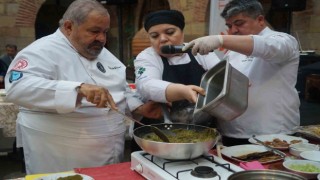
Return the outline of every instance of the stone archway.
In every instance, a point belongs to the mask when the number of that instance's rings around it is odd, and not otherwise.
[[[27,37],[31,37],[32,30],[34,31],[33,40],[46,35],[53,33],[58,27],[58,22],[64,12],[69,4],[74,0],[66,0],[62,1],[56,0],[22,0],[19,5],[15,22],[15,27],[23,29],[24,28],[28,28]],[[45,24],[46,28],[43,28]]]
[[[34,0],[32,1],[26,0],[22,0],[19,5],[19,6],[16,18],[15,25],[17,27],[29,27],[33,26],[36,18],[36,14],[37,14],[39,8],[44,1],[38,1]]]
[[[4,15],[1,15],[2,23],[0,29],[1,34],[0,39],[4,44],[11,43],[17,45],[19,50],[25,47],[29,44],[34,41],[34,24],[38,10],[44,1],[45,0],[23,0],[19,1],[10,1],[3,3],[4,10],[3,8]]]
[[[65,0],[61,2],[62,1],[52,0],[46,0],[41,6],[39,10],[38,11],[34,25],[35,27],[35,38],[38,39],[44,36],[51,34],[55,32],[59,26],[59,21],[63,15],[67,8],[72,2],[74,0]]]
[[[9,43],[15,44],[18,46],[18,50],[22,49],[31,43],[35,40],[37,36],[35,32],[35,26],[39,11],[43,5],[48,3],[51,4],[56,4],[60,2],[63,4],[70,3],[74,0],[65,0],[61,1],[57,0],[22,0],[20,1],[14,1],[6,2],[3,4],[5,15],[1,18],[6,22],[1,22],[5,24],[0,27],[0,31],[3,36],[0,36],[0,39],[4,44]],[[49,12],[47,12],[50,17]]]

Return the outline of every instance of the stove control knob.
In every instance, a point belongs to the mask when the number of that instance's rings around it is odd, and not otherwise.
[[[139,165],[136,165],[135,170],[139,173],[143,173],[143,168],[141,164],[137,164]]]

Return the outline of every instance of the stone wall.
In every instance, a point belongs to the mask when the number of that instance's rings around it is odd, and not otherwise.
[[[29,44],[34,41],[35,37],[34,24],[37,12],[41,5],[45,0],[5,0],[0,2],[0,43],[1,41],[0,48],[0,53],[2,54],[5,48],[5,44],[10,43],[18,45],[18,51],[25,47]]]
[[[208,34],[209,24],[208,25],[210,15],[209,11],[210,7],[209,0],[196,0],[198,1],[190,0],[169,0],[170,8],[173,9],[179,10],[183,13],[185,17],[185,21],[186,25],[184,30],[185,36],[185,41],[189,41],[195,38]]]
[[[293,12],[293,18],[292,25],[291,29],[292,29],[291,34],[297,38],[297,36],[299,37],[301,45],[304,51],[305,50],[316,50],[317,53],[320,54],[320,1],[318,0],[307,0],[307,4],[306,9],[305,11],[297,12]]]

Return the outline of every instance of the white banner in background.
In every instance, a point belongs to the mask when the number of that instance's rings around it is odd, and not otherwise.
[[[212,35],[223,34],[227,34],[227,26],[225,25],[225,21],[220,15],[223,10],[225,6],[230,0],[211,0],[210,7],[210,11],[209,30],[209,34]],[[224,54],[224,50],[222,49],[217,49],[219,50],[215,50],[215,51],[219,58],[222,58]]]

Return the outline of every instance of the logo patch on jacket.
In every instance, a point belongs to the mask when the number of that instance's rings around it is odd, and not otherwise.
[[[143,78],[142,75],[146,70],[146,68],[142,67],[137,67],[137,71],[136,69],[135,74],[137,78],[138,79],[142,79]],[[144,77],[146,77],[145,75]]]
[[[97,62],[97,68],[103,73],[107,72],[106,71],[103,65],[101,64],[103,63]]]
[[[10,78],[9,77],[9,82],[12,83],[14,81],[16,81],[22,78],[23,77],[23,73],[19,71],[11,71]]]
[[[138,67],[138,70],[136,74],[139,78],[145,71],[147,69],[143,67]]]
[[[16,63],[12,69],[13,70],[18,70],[18,71],[23,69],[27,67],[28,65],[28,61],[25,59],[19,59]]]

